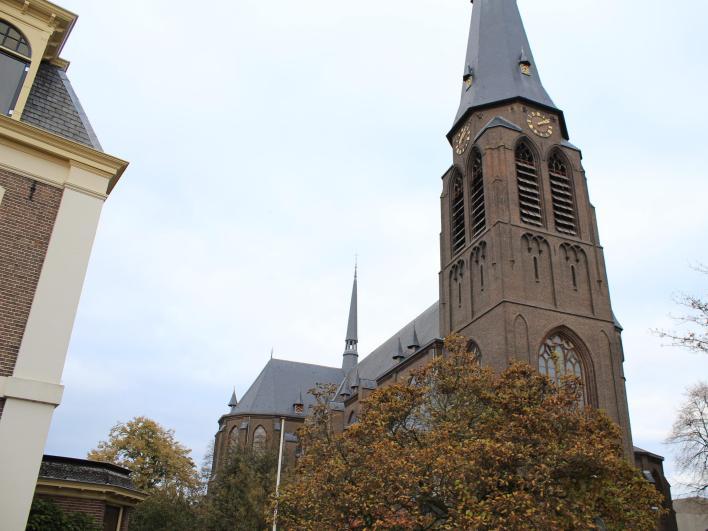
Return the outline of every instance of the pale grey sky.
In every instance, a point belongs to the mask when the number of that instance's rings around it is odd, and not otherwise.
[[[61,3],[81,16],[63,56],[73,62],[68,74],[107,152],[131,160],[131,166],[106,204],[85,286],[64,376],[65,398],[53,421],[47,452],[80,457],[106,435],[114,422],[145,414],[172,428],[200,461],[235,385],[241,397],[275,348],[276,357],[333,365],[341,363],[354,252],[360,255],[360,333],[362,353],[372,349],[437,298],[440,176],[450,164],[451,152],[444,137],[457,109],[471,4],[462,0],[362,0],[353,3],[328,0],[214,0],[195,13],[194,3],[181,0],[65,0]],[[581,147],[604,244],[615,311],[625,327],[626,370],[635,444],[666,456],[663,443],[685,388],[708,375],[708,358],[663,346],[649,329],[671,326],[672,293],[706,294],[706,279],[690,270],[690,263],[708,262],[704,125],[708,118],[704,101],[708,80],[706,65],[708,3],[698,0],[667,4],[658,0],[600,3],[588,0],[518,0],[545,87],[566,114],[572,143]],[[679,482],[668,459],[670,480]]]

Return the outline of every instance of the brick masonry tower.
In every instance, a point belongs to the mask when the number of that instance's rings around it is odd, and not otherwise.
[[[52,415],[62,396],[61,379],[72,329],[86,270],[103,203],[127,166],[126,162],[104,153],[66,75],[69,64],[59,55],[77,19],[75,15],[45,0],[0,0],[0,529],[11,531],[24,530],[36,483]]]
[[[441,335],[457,332],[469,338],[472,346],[480,351],[482,363],[502,371],[513,359],[525,361],[556,380],[567,373],[582,377],[585,387],[585,402],[605,410],[622,429],[627,457],[633,452],[623,369],[622,330],[613,315],[603,254],[579,149],[570,144],[565,119],[544,89],[515,0],[476,0],[474,4],[460,108],[448,137],[453,148],[453,165],[443,177],[440,292]]]

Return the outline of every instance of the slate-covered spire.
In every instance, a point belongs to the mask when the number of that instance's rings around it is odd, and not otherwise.
[[[346,373],[358,365],[358,352],[357,348],[358,342],[357,290],[358,272],[358,267],[355,266],[354,280],[353,285],[349,316],[342,368]]]
[[[238,405],[238,401],[236,393],[234,388],[231,398],[228,405],[231,409],[231,413],[234,413]]]
[[[558,110],[543,86],[539,74],[524,27],[516,0],[474,0],[473,4],[471,25],[462,88],[461,104],[451,133],[455,131],[457,127],[471,110],[515,99],[522,99],[552,110]],[[561,123],[565,137],[565,124]]]

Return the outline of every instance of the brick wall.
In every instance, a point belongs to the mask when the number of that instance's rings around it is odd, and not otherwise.
[[[123,514],[120,531],[128,531],[129,529],[130,518],[132,514],[133,510],[132,508],[127,508],[127,507],[123,509]]]
[[[0,169],[0,186],[6,190],[0,206],[0,376],[8,376],[12,375],[39,277],[62,196],[62,190],[37,182],[25,177]]]
[[[52,496],[40,495],[39,498],[53,501],[64,513],[85,513],[91,515],[99,526],[103,527],[105,504],[103,501],[69,497],[57,496]]]

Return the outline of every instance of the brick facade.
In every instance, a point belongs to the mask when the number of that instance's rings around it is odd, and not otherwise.
[[[630,460],[633,452],[623,368],[624,357],[620,330],[612,311],[603,251],[599,237],[594,207],[590,201],[588,185],[579,150],[566,142],[559,131],[560,115],[523,102],[513,102],[473,113],[465,122],[471,138],[466,147],[454,153],[454,166],[443,176],[440,293],[441,334],[458,333],[474,341],[481,352],[483,364],[501,372],[514,359],[538,367],[542,347],[549,338],[561,336],[572,344],[579,359],[588,403],[605,411],[621,427],[626,456]],[[565,232],[559,228],[554,211],[553,179],[550,173],[551,160],[562,160],[568,182],[567,187],[575,229]],[[476,160],[480,161],[484,205],[482,230],[474,232],[471,221],[472,189]],[[463,246],[453,246],[454,185],[462,183],[464,197]],[[528,188],[528,179],[536,180],[540,220],[529,220],[524,217],[529,209],[521,198]],[[529,115],[546,112],[548,122],[556,125],[549,136],[541,137],[529,127]],[[530,162],[520,167],[518,155],[525,148],[530,154]],[[525,177],[523,171],[532,172],[536,177]]]
[[[0,207],[0,376],[12,376],[37,285],[62,196],[62,190],[4,170],[0,169],[0,185],[5,191]]]
[[[105,508],[105,502],[97,500],[60,496],[39,495],[38,498],[54,502],[64,513],[86,513],[93,517],[97,524],[103,528],[103,523]]]
[[[52,501],[65,513],[84,513],[89,515],[93,518],[100,529],[105,528],[104,520],[106,512],[106,502],[99,500],[95,500],[83,498],[65,496],[39,495],[36,498]],[[120,531],[128,531],[129,527],[130,517],[134,509],[130,507],[123,507],[121,520]]]

